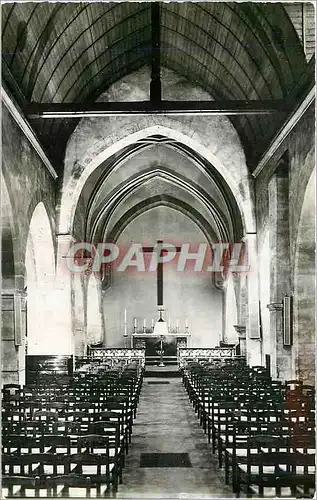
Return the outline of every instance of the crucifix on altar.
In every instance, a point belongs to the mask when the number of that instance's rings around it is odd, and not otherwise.
[[[164,244],[162,240],[158,240],[155,246],[151,247],[143,247],[142,252],[147,253],[156,254],[156,259],[152,257],[150,268],[153,272],[156,268],[157,294],[157,306],[160,318],[156,322],[153,333],[141,333],[133,332],[131,339],[131,348],[146,348],[146,358],[147,362],[153,362],[160,361],[159,366],[164,366],[163,357],[165,362],[172,363],[176,363],[177,359],[177,351],[178,347],[187,347],[187,338],[189,337],[187,319],[186,321],[184,334],[180,332],[172,333],[168,331],[167,325],[162,316],[164,309],[163,277],[164,257],[168,252],[172,252],[174,257],[176,253],[181,251],[181,247],[176,247],[173,245]]]
[[[157,305],[158,309],[163,307],[163,268],[164,262],[163,264],[162,258],[166,255],[168,251],[178,252],[182,251],[180,247],[171,246],[168,249],[168,245],[165,245],[165,248],[163,248],[163,241],[158,239],[156,246],[152,247],[143,247],[142,250],[145,253],[150,253],[157,252],[157,259],[155,263],[156,264],[157,282]]]

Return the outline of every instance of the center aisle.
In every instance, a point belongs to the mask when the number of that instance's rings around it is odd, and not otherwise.
[[[223,473],[219,470],[217,460],[213,457],[205,435],[190,404],[180,378],[149,378],[145,377],[141,393],[137,416],[133,428],[132,443],[123,473],[123,484],[119,486],[117,498],[208,498],[215,497],[232,498],[232,492],[230,487],[225,485]],[[163,453],[187,453],[192,467],[140,467],[142,453],[146,454]]]

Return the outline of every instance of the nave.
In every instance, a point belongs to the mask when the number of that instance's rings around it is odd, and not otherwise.
[[[316,377],[316,304],[315,7],[310,2],[126,1],[18,2],[2,1],[2,65],[1,278],[1,323],[3,411],[3,486],[9,497],[39,496],[44,497],[175,495],[223,497],[239,495],[308,497],[312,494],[315,435],[313,406]],[[174,364],[175,379],[167,370],[162,384],[151,384],[149,363]],[[160,452],[189,454],[165,456],[165,467],[149,467],[149,459],[160,461]]]
[[[127,459],[123,483],[120,488],[119,497],[124,498],[185,498],[217,498],[221,497],[228,498],[232,497],[231,489],[224,484],[224,475],[219,471],[217,461],[211,454],[211,449],[201,428],[179,377],[163,378],[159,377],[153,379],[145,377],[140,400],[140,405],[134,427],[131,451]],[[161,462],[158,467],[140,467],[141,455],[146,454],[163,454]],[[166,454],[188,454],[189,463],[180,459],[174,467],[163,467],[167,462]]]
[[[3,390],[3,456],[2,465],[4,497],[63,497],[172,498],[229,498],[233,496],[278,497],[297,497],[310,498],[314,495],[315,475],[315,427],[314,388],[294,379],[283,384],[272,379],[264,367],[247,367],[242,358],[204,361],[189,361],[181,369],[154,374],[136,362],[120,363],[114,368],[101,359],[91,357],[66,380],[54,373],[55,381],[51,378],[23,387],[8,383]]]

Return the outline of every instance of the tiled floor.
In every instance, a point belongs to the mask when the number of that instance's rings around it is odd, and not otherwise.
[[[147,384],[148,379],[144,378],[139,407],[133,430],[132,442],[126,462],[123,478],[123,484],[119,486],[117,498],[195,498],[199,499],[212,498],[233,498],[232,489],[225,485],[223,474],[218,468],[217,460],[212,454],[204,433],[190,404],[186,393],[179,378],[168,378],[169,384]],[[141,453],[188,453],[192,467],[188,468],[154,468],[140,467]]]

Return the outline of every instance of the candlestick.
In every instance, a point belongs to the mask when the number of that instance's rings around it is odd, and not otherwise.
[[[163,347],[163,336],[161,336],[160,341],[160,352],[159,350],[160,358],[160,362],[158,366],[163,367],[165,366],[163,360],[163,356],[164,352]]]

